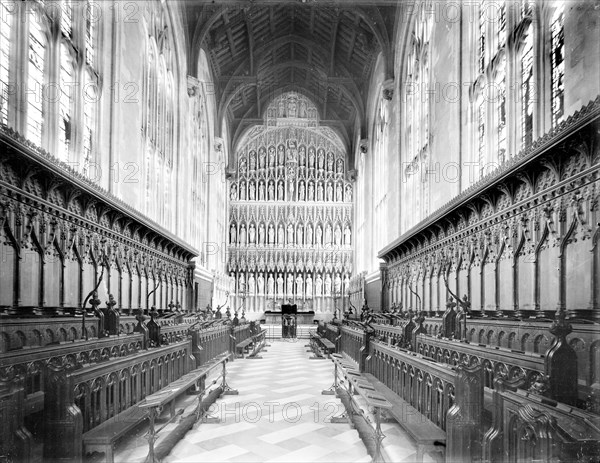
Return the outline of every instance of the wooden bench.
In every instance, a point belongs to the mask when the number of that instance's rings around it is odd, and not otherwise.
[[[252,343],[252,337],[250,337],[236,344],[235,349],[236,347],[236,358],[244,358],[244,353],[248,351],[250,346]]]
[[[84,454],[97,451],[105,454],[106,463],[112,463],[114,460],[113,450],[116,443],[119,439],[142,423],[150,414],[150,410],[141,408],[137,405],[134,405],[84,434],[82,439],[84,448]]]
[[[265,347],[266,343],[266,330],[263,329],[258,333],[252,336],[252,352],[249,351],[248,358],[257,358],[255,359],[262,358],[256,355]]]
[[[332,343],[329,339],[325,338],[320,338],[320,341],[323,347],[326,354],[329,355],[333,353],[335,353],[336,349],[335,344]]]
[[[336,390],[339,386],[337,380],[338,373],[342,375],[347,381],[348,385],[348,398],[353,401],[364,416],[364,412],[354,398],[354,394],[357,393],[363,398],[368,408],[373,412],[375,419],[374,439],[375,441],[375,454],[372,461],[376,462],[380,461],[381,455],[381,443],[384,437],[385,437],[381,429],[381,422],[383,411],[392,409],[393,405],[385,396],[377,391],[367,380],[364,375],[357,370],[355,364],[350,361],[339,354],[334,353],[330,357],[334,363],[335,367],[334,376],[334,386]],[[366,416],[364,420],[368,421]]]
[[[169,385],[155,393],[147,397],[139,403],[131,407],[83,434],[82,440],[84,448],[84,454],[96,451],[105,453],[106,463],[114,462],[114,447],[118,440],[143,422],[148,417],[154,420],[153,412],[157,412],[157,408],[170,404],[170,415],[172,419],[175,415],[175,399],[197,384],[199,380],[204,379],[212,370],[230,359],[231,354],[227,353],[217,357],[201,367],[191,371]]]
[[[441,453],[443,462],[444,458],[446,441],[446,432],[441,429],[405,401],[371,374],[365,373],[363,376],[375,390],[389,401],[393,406],[386,410],[399,424],[417,443],[417,461],[422,462],[425,451]]]
[[[323,354],[328,356],[336,351],[335,344],[328,339],[322,336],[316,332],[310,332],[311,347],[319,359]],[[323,350],[322,354],[316,352]]]
[[[323,359],[325,358],[321,350],[320,345],[321,345],[320,341],[321,337],[318,333],[313,331],[309,331],[309,344],[305,347],[310,347],[312,352],[314,353],[314,356],[310,357],[310,359]],[[311,351],[306,351],[309,352]]]

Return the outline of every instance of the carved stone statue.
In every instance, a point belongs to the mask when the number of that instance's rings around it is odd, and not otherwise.
[[[244,293],[246,288],[244,272],[241,272],[238,277],[238,293]]]
[[[289,197],[288,195],[289,200],[293,200],[294,196],[294,189],[295,189],[293,180],[290,180],[288,183],[288,189]]]
[[[317,296],[321,296],[322,294],[322,290],[323,282],[320,274],[317,274],[317,276],[315,282],[315,295]]]
[[[275,149],[274,147],[270,147],[269,150],[269,165],[270,167],[274,167],[276,158],[275,155]]]
[[[299,163],[301,166],[305,166],[306,160],[306,153],[305,148],[304,146],[300,146],[299,151]]]
[[[340,159],[338,159],[336,163],[336,169],[337,173],[343,173],[343,161]]]
[[[264,292],[264,278],[262,273],[259,273],[257,280],[257,284],[258,294],[263,294]]]
[[[258,244],[260,245],[264,245],[265,243],[265,228],[264,223],[261,222],[259,226],[258,235]]]
[[[273,224],[269,224],[268,233],[268,244],[270,245],[274,245],[275,243],[275,232]]]
[[[344,230],[344,244],[347,246],[351,246],[351,231],[348,225],[347,224]]]
[[[304,201],[305,199],[305,188],[304,183],[302,180],[299,184],[298,191],[298,200],[300,201]]]
[[[304,245],[303,244],[303,228],[301,224],[297,226],[298,227],[296,235],[296,244],[300,246]]]
[[[306,244],[309,246],[313,245],[313,229],[311,224],[308,224],[306,230]]]
[[[336,293],[340,293],[342,288],[342,282],[341,278],[339,274],[336,274],[334,282],[334,288]]]
[[[246,186],[245,182],[242,181],[240,184],[239,194],[240,200],[244,201],[245,199],[246,201]]]
[[[322,244],[322,230],[320,225],[317,225],[315,232],[315,245],[317,246],[321,246]]]
[[[322,183],[320,181],[317,186],[317,201],[323,201],[324,199],[324,188]]]
[[[318,169],[324,169],[324,162],[325,164],[324,155],[324,150],[319,148],[317,156],[318,158]]]
[[[283,295],[284,293],[284,282],[281,272],[278,276],[277,281],[277,291],[278,295]]]
[[[278,193],[277,200],[281,201],[284,200],[284,186],[282,181],[280,181],[279,180],[277,190],[278,188]]]
[[[272,274],[269,274],[267,282],[267,288],[269,296],[274,294],[274,290],[275,282]]]
[[[274,182],[272,181],[270,181],[268,187],[268,200],[275,200],[275,191]]]
[[[328,183],[327,188],[327,201],[333,201],[333,187],[331,183]]]
[[[352,200],[352,187],[349,185],[347,185],[346,188],[346,196],[345,201],[347,202],[351,202]]]
[[[259,186],[259,200],[263,201],[266,199],[265,196],[265,185],[263,181],[260,181]]]
[[[266,164],[266,152],[263,146],[259,150],[259,168],[264,168]]]
[[[278,228],[278,245],[283,246],[285,243],[285,234],[283,226],[280,224]]]
[[[239,234],[240,245],[242,245],[242,246],[246,244],[246,231],[244,223],[243,225],[242,223]]]
[[[306,279],[306,294],[307,296],[311,296],[312,294],[312,287],[313,281],[311,276],[309,274]]]
[[[236,228],[234,224],[233,223],[230,227],[230,243],[232,244],[236,244],[236,237],[237,233],[236,232]]]
[[[249,244],[255,244],[256,242],[255,240],[256,236],[256,232],[254,224],[250,224],[248,232]]]
[[[248,278],[248,293],[250,294],[254,294],[255,282],[255,278],[253,273],[250,273],[249,277]]]
[[[236,201],[238,198],[237,191],[237,187],[234,183],[233,185],[232,183],[230,193],[230,198],[232,201]]]
[[[311,147],[309,150],[308,156],[308,160],[309,168],[314,168],[315,164],[315,152],[314,148]]]
[[[325,296],[331,296],[332,288],[332,280],[330,274],[326,274],[325,280],[324,285],[325,283]]]
[[[294,281],[293,276],[290,272],[287,277],[287,293],[291,295],[292,294],[294,289],[293,286]]]
[[[343,195],[342,186],[339,184],[337,184],[336,189],[336,201],[338,202],[342,202],[343,200]]]
[[[342,233],[340,228],[337,224],[335,230],[334,234],[335,238],[334,239],[335,245],[339,246],[340,245],[342,244]]]
[[[287,231],[287,244],[290,245],[294,244],[294,228],[292,224],[288,224]]]
[[[296,278],[296,293],[297,295],[301,295],[303,292],[303,279],[301,275],[299,274]]]
[[[309,182],[308,187],[308,201],[314,201],[314,186],[313,182]]]
[[[324,246],[327,246],[332,244],[332,230],[330,224],[327,224],[326,228],[325,229],[325,237]]]

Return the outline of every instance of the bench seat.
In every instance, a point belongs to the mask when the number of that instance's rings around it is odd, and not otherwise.
[[[387,411],[399,424],[417,443],[417,461],[422,461],[424,452],[427,451],[444,453],[446,441],[446,432],[441,429],[419,412],[413,407],[371,374],[366,373],[362,375],[375,389],[379,393],[387,399],[392,404],[392,408]]]
[[[244,356],[244,351],[249,348],[253,341],[253,337],[250,337],[236,344],[236,352],[238,352],[238,358],[243,358]]]
[[[151,406],[171,404],[170,413],[172,418],[175,414],[175,399],[195,385],[197,381],[206,376],[213,369],[230,358],[230,354],[222,354],[204,365],[187,373],[164,388],[148,396],[140,402],[83,434],[82,439],[85,453],[96,451],[103,452],[107,463],[112,463],[114,459],[114,446],[119,439],[139,425],[150,415]]]
[[[149,409],[144,409],[135,405],[113,417],[87,432],[83,434],[82,439],[85,453],[96,451],[105,453],[105,458],[108,463],[112,463],[114,460],[113,450],[116,443],[119,439],[142,423],[148,417],[150,413]]]

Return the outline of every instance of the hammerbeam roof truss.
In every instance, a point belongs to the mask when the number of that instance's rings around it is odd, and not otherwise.
[[[271,98],[283,91],[292,89],[304,93],[317,104],[321,120],[328,121],[348,143],[355,138],[354,129],[359,126],[363,137],[366,123],[364,111],[370,77],[377,55],[383,51],[386,78],[391,72],[391,37],[397,6],[391,2],[330,2],[326,4],[313,2],[290,2],[267,0],[211,2],[207,0],[190,1],[186,3],[192,49],[191,58],[197,57],[201,47],[207,52],[215,79],[215,90],[218,107],[217,131],[221,132],[224,118],[229,121],[233,147],[244,129],[262,121],[264,109]],[[196,69],[196,64],[190,61],[190,69]]]

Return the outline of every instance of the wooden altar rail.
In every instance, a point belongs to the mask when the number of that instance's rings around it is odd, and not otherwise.
[[[44,411],[45,430],[44,458],[54,458],[81,459],[81,444],[82,434],[121,412],[190,371],[192,348],[190,339],[170,346],[156,348],[105,363],[91,365],[80,370],[70,371],[60,367],[49,365],[46,381],[47,396]]]
[[[485,318],[467,318],[467,340],[474,344],[503,347],[528,353],[545,355],[551,344],[553,336],[547,331],[551,323],[548,319],[540,320],[526,319],[522,321]],[[574,349],[577,355],[578,373],[579,384],[588,388],[600,380],[600,324],[572,323],[573,332],[569,334],[569,343]],[[423,324],[429,335],[436,337],[441,327],[441,318],[427,317]]]
[[[206,363],[217,356],[226,352],[230,352],[231,344],[230,335],[231,327],[226,325],[221,325],[205,329],[195,329],[191,331],[192,336],[193,354],[196,360],[197,367]]]
[[[341,326],[340,329],[341,334],[340,345],[340,351],[346,354],[356,362],[361,372],[365,372],[365,360],[368,353],[368,339],[366,334],[364,331],[346,326]]]
[[[369,355],[366,360],[366,372],[371,374],[441,429],[446,431],[446,413],[454,402],[456,372],[452,367],[435,363],[417,354],[401,349],[388,346],[376,341],[370,341],[369,346]]]
[[[456,340],[440,339],[427,335],[417,334],[417,352],[422,355],[439,363],[450,365],[455,367],[461,364],[472,365],[481,365],[483,369],[484,386],[493,388],[494,378],[505,378],[509,380],[520,378],[525,380],[523,387],[527,388],[537,379],[539,375],[545,373],[544,356],[537,354],[517,352],[505,348],[465,343]]]

